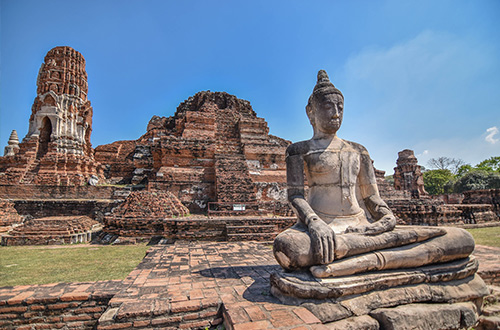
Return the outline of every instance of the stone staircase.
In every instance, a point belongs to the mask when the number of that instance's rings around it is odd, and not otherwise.
[[[32,163],[28,166],[27,166],[25,171],[21,178],[20,183],[27,184],[32,184],[40,168],[40,160],[38,159],[34,159]]]
[[[253,183],[248,170],[238,129],[238,125],[239,117],[229,110],[219,109],[216,115],[216,141],[215,164],[216,190],[216,198],[217,202],[232,202],[236,203],[247,202],[255,202],[256,198]]]

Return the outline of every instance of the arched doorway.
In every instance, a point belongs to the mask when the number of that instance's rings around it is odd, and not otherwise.
[[[50,120],[48,117],[44,117],[42,121],[42,126],[40,131],[39,140],[38,150],[37,154],[37,158],[41,158],[42,157],[47,153],[48,149],[48,144],[50,141],[50,137],[52,133],[52,125]]]

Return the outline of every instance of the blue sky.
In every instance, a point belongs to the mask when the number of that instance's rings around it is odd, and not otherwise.
[[[444,156],[460,158],[473,165],[486,158],[500,154],[500,0],[364,1],[194,1],[112,0],[62,1],[0,0],[0,148],[5,146],[12,129],[16,129],[21,139],[26,135],[33,101],[36,95],[36,78],[45,54],[55,46],[71,46],[85,57],[89,83],[89,98],[94,109],[92,140],[93,147],[119,140],[136,139],[145,133],[148,121],[153,115],[171,116],[182,101],[201,90],[224,91],[250,101],[258,116],[266,119],[271,133],[294,142],[311,138],[312,133],[304,108],[315,83],[317,70],[325,69],[345,97],[344,122],[338,136],[367,146],[375,165],[392,175],[398,151],[412,148],[423,166],[429,158]]]

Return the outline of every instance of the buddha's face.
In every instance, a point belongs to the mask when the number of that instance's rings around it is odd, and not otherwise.
[[[315,96],[315,128],[320,131],[326,134],[335,134],[341,126],[343,115],[343,98],[341,95],[334,93],[328,94],[323,94]]]

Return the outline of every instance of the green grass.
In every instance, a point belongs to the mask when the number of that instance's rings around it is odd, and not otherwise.
[[[500,247],[500,227],[487,227],[483,228],[467,229],[468,232],[471,233],[474,238],[476,244],[489,246],[496,247]]]
[[[136,267],[143,258],[148,248],[144,243],[138,245],[116,246],[77,246],[71,245],[54,248],[45,246],[41,247],[30,246],[0,247],[0,287],[5,286],[36,284],[43,284],[59,282],[76,282],[123,279]]]

